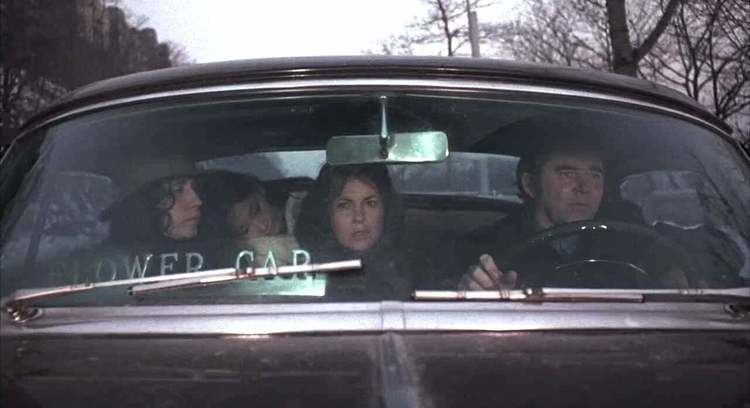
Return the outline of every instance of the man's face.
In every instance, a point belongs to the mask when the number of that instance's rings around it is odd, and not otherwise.
[[[166,236],[175,240],[181,240],[193,238],[197,235],[201,212],[202,201],[196,192],[194,180],[190,178],[182,178],[169,181],[169,188],[174,198],[173,204],[168,210],[169,221]],[[167,200],[159,206],[164,206],[168,205],[170,200]]]
[[[591,153],[552,153],[535,175],[525,174],[522,179],[523,187],[533,200],[535,218],[540,227],[549,228],[560,224],[593,219],[599,208],[603,196],[604,182],[603,164],[600,158]]]

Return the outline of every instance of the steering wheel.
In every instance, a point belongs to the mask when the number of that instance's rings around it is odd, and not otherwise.
[[[579,221],[553,227],[535,234],[501,253],[500,259],[506,269],[511,270],[520,261],[537,266],[534,274],[546,285],[559,286],[573,286],[618,288],[647,287],[653,288],[659,286],[659,279],[663,277],[656,271],[649,271],[642,265],[637,264],[644,259],[623,261],[625,260],[593,257],[584,258],[551,267],[549,260],[538,257],[530,260],[528,254],[531,250],[571,236],[586,234],[607,234],[630,235],[634,238],[630,242],[640,248],[655,248],[664,250],[683,259],[690,258],[685,250],[673,240],[660,234],[654,229],[641,225],[619,221]]]

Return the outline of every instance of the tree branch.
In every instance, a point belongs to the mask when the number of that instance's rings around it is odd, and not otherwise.
[[[664,12],[654,28],[643,43],[634,51],[634,58],[635,62],[640,61],[645,55],[649,53],[667,27],[678,5],[683,0],[669,0]]]

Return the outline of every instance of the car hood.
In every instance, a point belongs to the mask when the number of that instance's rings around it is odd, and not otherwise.
[[[2,406],[207,406],[336,406],[435,407],[464,406],[714,406],[745,407],[750,401],[750,321],[743,310],[724,303],[556,303],[436,302],[416,303],[382,302],[368,303],[224,305],[198,305],[44,308],[35,319],[22,323],[11,321],[4,313],[1,321]]]

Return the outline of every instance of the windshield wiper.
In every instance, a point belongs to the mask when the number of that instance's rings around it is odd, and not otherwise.
[[[513,290],[466,291],[441,291],[419,290],[414,291],[412,296],[414,300],[433,301],[477,300],[500,301],[537,302],[582,302],[586,301],[623,302],[644,302],[652,300],[714,300],[718,301],[735,300],[750,301],[750,287],[741,287],[737,288],[715,289],[590,289],[568,288],[528,288]]]
[[[39,310],[27,307],[34,302],[45,299],[83,292],[105,287],[130,286],[128,293],[135,295],[165,290],[225,283],[241,280],[252,280],[272,276],[314,272],[331,272],[362,269],[362,262],[358,259],[326,263],[275,267],[251,268],[227,268],[194,272],[101,282],[77,284],[53,287],[26,289],[16,290],[7,300],[3,302],[3,306],[15,321],[25,321],[37,315]]]

